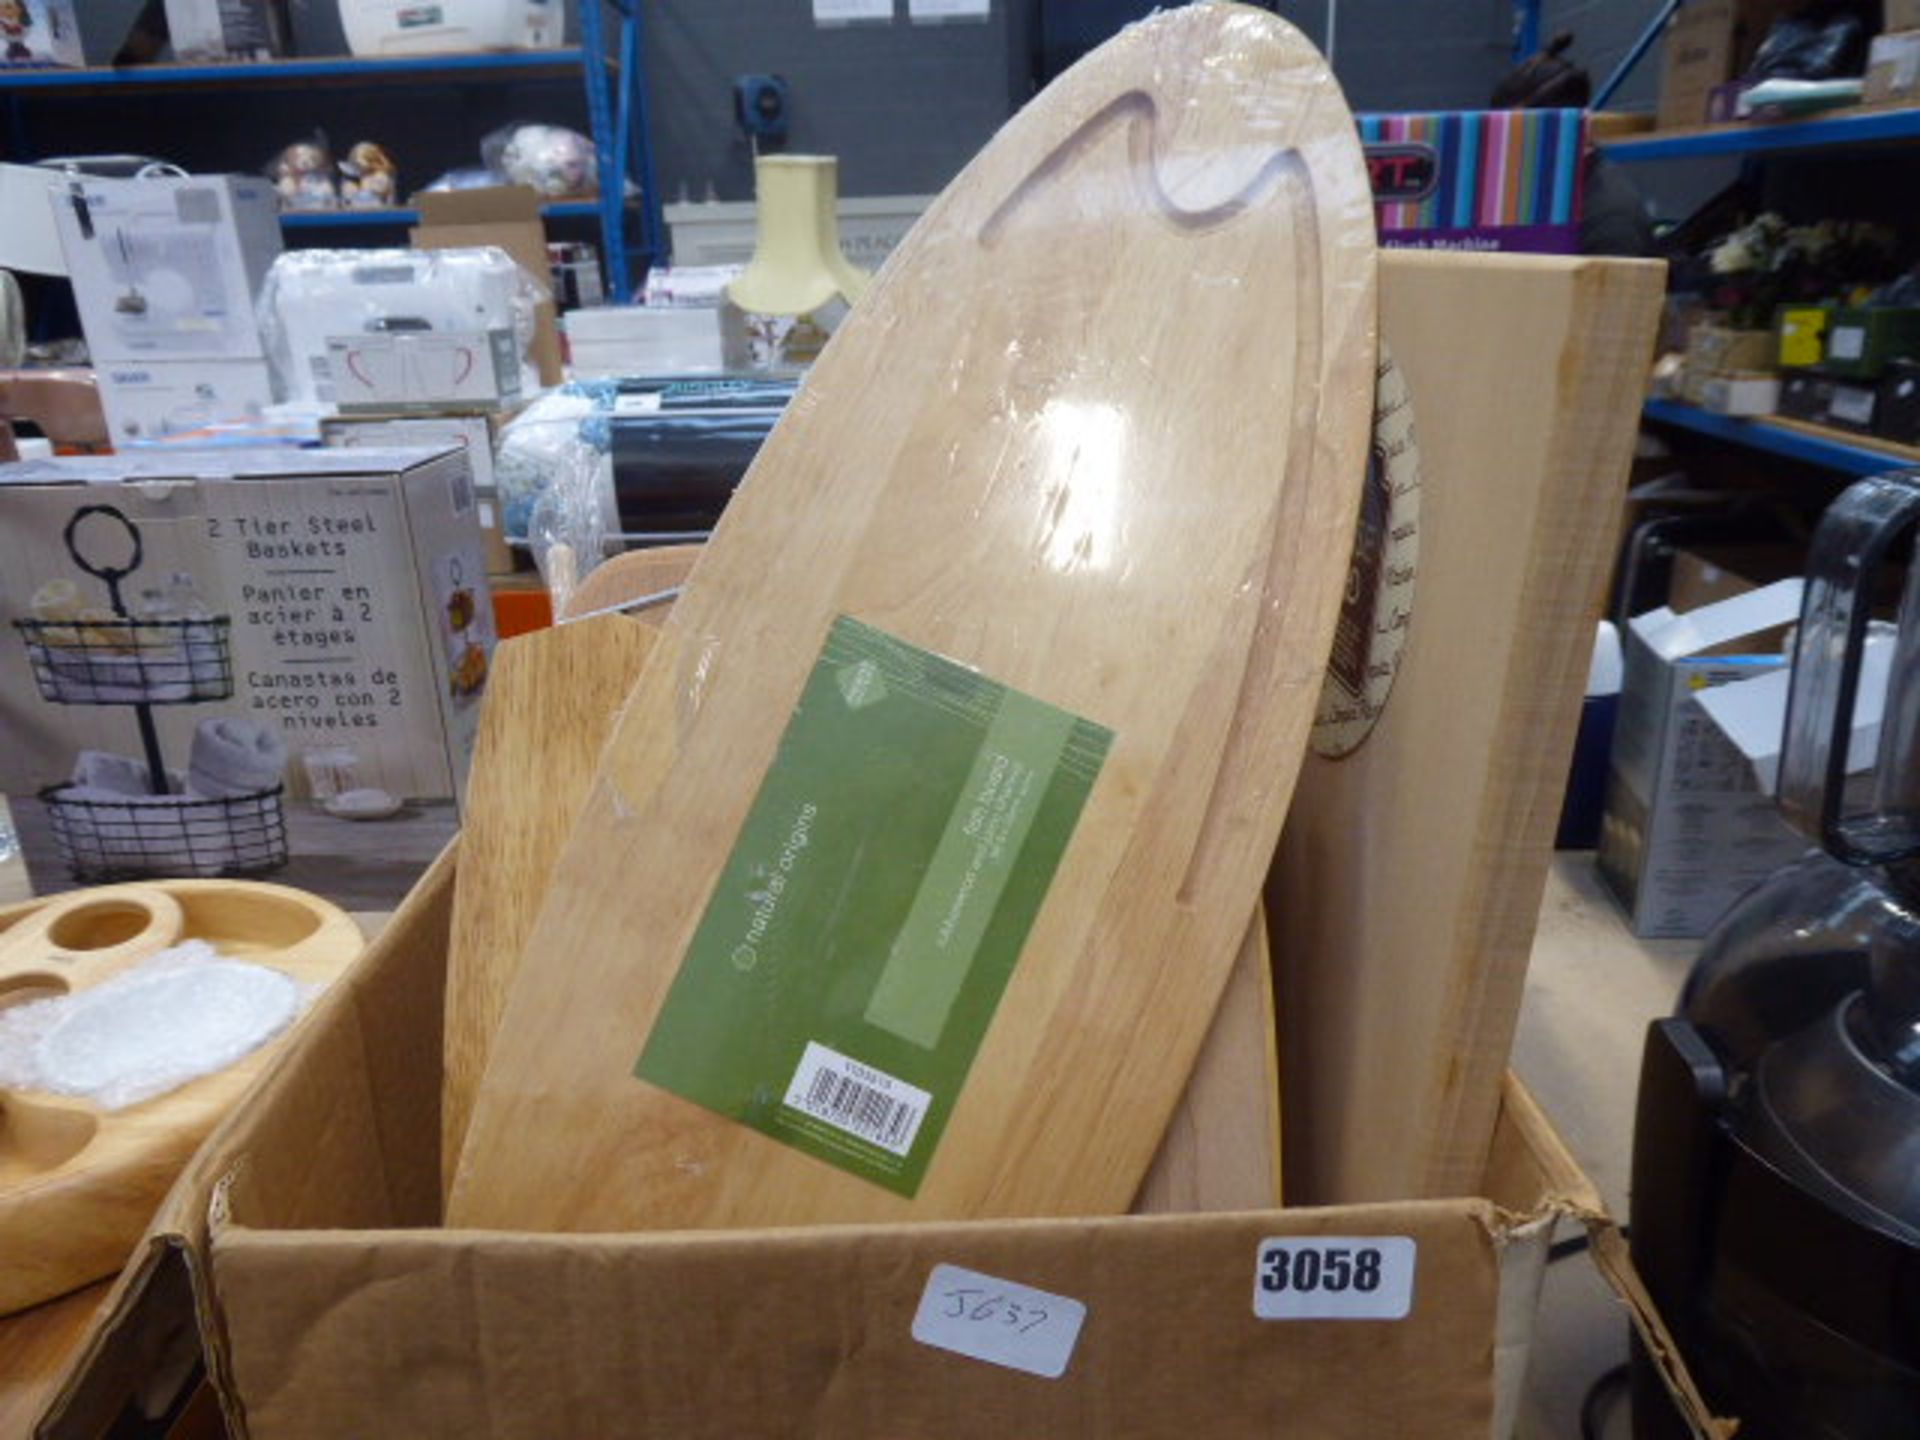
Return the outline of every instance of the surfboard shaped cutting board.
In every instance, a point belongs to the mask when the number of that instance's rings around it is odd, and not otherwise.
[[[640,674],[654,634],[645,618],[606,614],[541,630],[501,643],[491,674],[471,768],[452,916],[446,996],[442,1108],[443,1172],[450,1184],[490,1045],[554,865],[583,805],[614,716]],[[686,545],[619,555],[598,565],[572,593],[567,614],[581,614],[656,594],[683,583],[701,547]]]
[[[1159,14],[1101,47],[1013,119],[926,213],[844,325],[765,446],[669,619],[607,746],[593,794],[561,860],[497,1036],[449,1203],[450,1224],[552,1229],[706,1226],[1125,1211],[1154,1155],[1245,932],[1306,740],[1345,569],[1370,417],[1374,309],[1372,207],[1351,116],[1322,60],[1294,30],[1264,12],[1217,4]]]
[[[442,1109],[447,1177],[450,1184],[477,1084],[526,938],[561,847],[585,800],[595,761],[620,703],[639,675],[651,640],[643,620],[603,615],[503,642],[497,654],[471,778],[455,896],[447,988],[446,1061]],[[1263,918],[1250,925],[1182,1098],[1134,1206],[1136,1213],[1219,1211],[1266,1207],[1279,1203],[1279,1085],[1269,952]],[[568,612],[596,609],[656,593],[683,581],[700,547],[684,546],[674,555],[636,553],[606,561],[574,593]]]

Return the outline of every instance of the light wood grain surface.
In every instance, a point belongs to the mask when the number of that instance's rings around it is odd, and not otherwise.
[[[619,704],[640,672],[649,642],[638,619],[604,616],[509,641],[497,655],[475,760],[455,894],[446,1022],[445,1159],[449,1180],[506,991],[558,854],[585,800],[593,766]],[[1279,1199],[1279,1084],[1269,951],[1263,918],[1249,928],[1191,1077],[1134,1206],[1137,1213],[1226,1211],[1274,1205]],[[672,555],[638,551],[606,561],[572,594],[568,614],[594,611],[683,582],[700,547],[683,546]]]
[[[663,592],[683,584],[705,546],[696,542],[629,551],[603,561],[581,579],[566,602],[565,611],[570,618],[589,615],[608,607]]]
[[[1327,652],[1366,447],[1373,354],[1373,220],[1352,118],[1319,56],[1286,24],[1244,6],[1171,10],[1127,30],[1026,106],[927,213],[829,346],[731,504],[626,708],[528,948],[566,961],[565,981],[521,971],[484,1081],[449,1207],[453,1223],[541,1228],[675,1226],[1122,1211],[1131,1203],[1185,1082],[1240,943],[1289,796]],[[634,1063],[833,618],[844,614],[1113,730],[1114,743],[916,1197],[907,1199],[633,1078]]]
[[[691,544],[631,552],[603,561],[571,592],[566,616],[592,615],[508,641],[497,651],[472,764],[453,911],[446,999],[442,1170],[450,1187],[472,1105],[508,992],[562,847],[578,818],[615,714],[638,678],[653,640],[649,625],[663,617],[671,603],[629,617],[593,613],[683,584],[703,546]]]
[[[1189,1080],[1133,1207],[1135,1213],[1200,1213],[1272,1208],[1281,1202],[1281,1089],[1270,953],[1263,914],[1251,923]]]
[[[652,642],[647,624],[621,615],[606,615],[505,640],[497,649],[472,764],[453,907],[446,993],[445,1070],[442,1100],[443,1173],[451,1177],[500,1015],[560,851],[580,812],[615,714],[639,675]]]
[[[1630,459],[1665,273],[1655,262],[1388,252],[1381,264],[1381,330],[1410,392],[1421,470],[1418,570],[1404,656],[1377,728],[1350,756],[1308,759],[1268,890],[1287,1069],[1285,1143],[1289,1202],[1329,1203],[1468,1194],[1483,1170],[1520,999]]]

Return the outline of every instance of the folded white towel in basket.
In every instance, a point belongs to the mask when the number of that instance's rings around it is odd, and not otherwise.
[[[200,796],[191,794],[155,796],[78,784],[63,788],[50,798],[56,818],[56,837],[64,842],[69,862],[84,870],[119,870],[192,876],[213,876],[235,863],[233,839],[226,816]]]
[[[265,790],[281,782],[287,760],[287,747],[277,728],[238,718],[218,718],[200,722],[192,744],[188,778],[190,787],[201,796],[223,798]]]
[[[150,776],[146,762],[135,758],[111,752],[84,750],[77,755],[71,778],[72,784],[90,792],[97,791],[107,795],[146,797],[150,792]],[[186,788],[180,771],[168,771],[169,788],[177,794]]]

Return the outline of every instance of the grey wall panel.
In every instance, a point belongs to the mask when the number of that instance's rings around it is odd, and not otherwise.
[[[812,23],[810,0],[654,0],[647,6],[655,157],[665,199],[702,198],[710,182],[720,199],[744,199],[751,194],[750,152],[731,119],[731,77],[760,71],[783,74],[793,90],[791,150],[839,154],[844,194],[916,193],[938,190],[1024,98],[1043,3],[1054,6],[1053,26],[1081,37],[1106,33],[1154,8],[1152,0],[995,0],[986,24],[922,27],[906,23],[907,0],[895,0],[896,20],[891,25],[822,29]],[[1479,106],[1508,64],[1509,0],[1340,0],[1335,33],[1337,73],[1357,109],[1460,108]],[[1328,27],[1326,0],[1278,0],[1271,6],[1323,46]]]

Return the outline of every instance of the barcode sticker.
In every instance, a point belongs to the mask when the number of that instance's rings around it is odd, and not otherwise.
[[[453,516],[462,516],[474,508],[475,498],[470,460],[463,456],[461,463],[450,470],[448,476],[449,498]],[[459,442],[463,451],[467,445],[463,437]]]
[[[1067,1369],[1087,1312],[1082,1302],[952,1265],[939,1264],[930,1273],[910,1331],[918,1343],[1048,1379],[1058,1379]]]
[[[1271,1320],[1400,1320],[1411,1312],[1418,1245],[1411,1237],[1315,1237],[1265,1239],[1257,1251],[1252,1307],[1257,1318]]]
[[[1863,357],[1866,331],[1862,326],[1843,326],[1834,328],[1830,335],[1828,345],[1828,356],[1833,359],[1856,360]]]
[[[907,1155],[933,1098],[929,1093],[816,1042],[809,1042],[785,1094],[784,1105],[899,1156]]]

